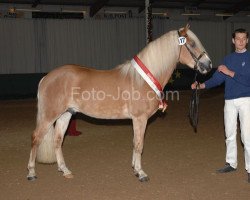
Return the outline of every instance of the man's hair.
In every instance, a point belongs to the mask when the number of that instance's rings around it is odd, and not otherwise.
[[[233,38],[235,38],[236,33],[245,33],[248,39],[249,35],[249,34],[247,30],[242,28],[238,28],[240,29],[237,29],[233,32],[232,37]]]

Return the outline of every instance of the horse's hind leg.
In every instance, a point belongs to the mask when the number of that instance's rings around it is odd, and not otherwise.
[[[27,166],[29,173],[28,171],[27,179],[30,180],[34,180],[38,177],[36,177],[35,168],[35,164],[37,152],[38,147],[42,140],[44,136],[49,130],[52,125],[48,123],[40,123],[36,128],[33,133],[32,138],[32,146],[30,154],[29,162],[28,163],[28,168]]]
[[[71,113],[67,112],[65,112],[65,113],[61,115],[59,119],[57,119],[55,127],[55,152],[58,166],[58,170],[63,172],[64,177],[69,178],[73,178],[72,172],[67,168],[63,157],[62,148],[61,148],[64,136],[65,133],[72,115]]]
[[[148,181],[149,179],[146,173],[142,170],[141,163],[141,157],[143,149],[144,137],[146,127],[147,123],[147,118],[143,117],[139,117],[141,118],[134,118],[133,121],[134,136],[133,143],[134,146],[133,151],[132,166],[134,170],[135,175],[139,177],[139,179],[141,182]]]

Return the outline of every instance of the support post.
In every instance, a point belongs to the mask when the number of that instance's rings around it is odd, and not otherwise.
[[[146,42],[147,44],[152,41],[153,38],[152,33],[152,8],[151,4],[152,4],[151,0],[145,0],[145,11],[146,27]]]

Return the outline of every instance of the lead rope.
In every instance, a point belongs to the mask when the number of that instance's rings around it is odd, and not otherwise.
[[[196,134],[197,130],[198,122],[198,115],[199,99],[199,83],[197,84],[195,89],[192,89],[192,93],[190,101],[189,112],[189,118],[191,125],[193,128]],[[194,82],[198,81],[197,80],[197,75],[198,73],[196,69],[195,71]]]

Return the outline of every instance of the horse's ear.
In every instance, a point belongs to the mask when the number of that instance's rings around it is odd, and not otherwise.
[[[180,32],[181,36],[186,36],[187,34],[188,29],[189,31],[190,25],[189,24],[185,24],[187,25],[183,28],[182,29]]]
[[[186,34],[190,27],[191,26],[187,23],[185,27],[184,28],[183,33]]]
[[[190,24],[187,23],[185,27],[185,31],[188,31],[190,27]]]

